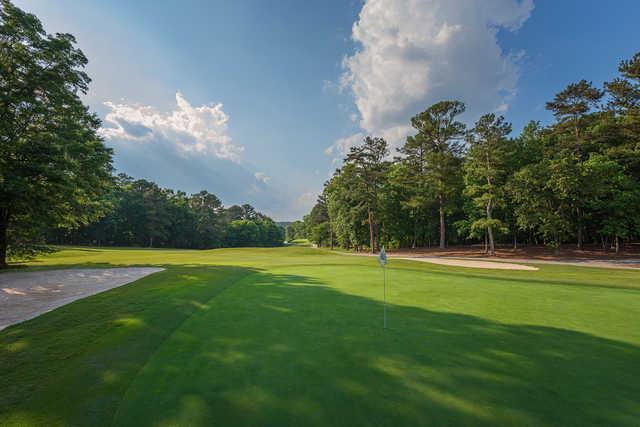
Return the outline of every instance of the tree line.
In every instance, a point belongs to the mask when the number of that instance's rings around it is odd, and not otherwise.
[[[640,227],[640,52],[619,64],[619,76],[599,88],[585,80],[570,84],[545,105],[557,121],[545,127],[537,121],[530,121],[519,135],[511,137],[512,127],[503,116],[491,113],[482,116],[469,129],[459,119],[466,106],[460,101],[441,101],[410,119],[414,134],[408,137],[393,159],[389,159],[389,146],[383,138],[367,136],[360,145],[351,148],[342,165],[325,184],[324,189],[310,213],[287,228],[287,239],[307,238],[320,245],[376,251],[382,244],[392,247],[445,246],[465,242],[484,242],[486,252],[494,255],[496,243],[544,244],[556,248],[565,243],[572,243],[582,250],[584,243],[599,244],[605,251],[613,247],[617,253],[623,243],[639,237]]]
[[[212,248],[224,246],[265,246],[282,244],[284,231],[267,217],[257,212],[249,205],[224,207],[216,196],[205,191],[189,196],[182,192],[164,189],[149,181],[133,179],[123,175],[113,177],[112,152],[98,135],[101,120],[83,104],[81,96],[87,93],[91,78],[83,71],[88,61],[71,34],[47,34],[37,16],[22,11],[8,0],[0,0],[0,268],[6,267],[8,256],[27,256],[45,249],[47,242],[116,245],[165,246],[192,248]]]
[[[249,204],[235,205],[225,208],[217,196],[206,191],[188,195],[184,192],[159,187],[156,183],[141,179],[136,180],[124,174],[116,176],[112,188],[103,201],[103,205],[108,207],[104,215],[97,221],[76,229],[52,229],[47,238],[51,243],[66,244],[131,246],[164,247],[202,249],[226,247],[253,246],[274,246],[281,245],[284,239],[284,230],[267,216],[257,211]]]

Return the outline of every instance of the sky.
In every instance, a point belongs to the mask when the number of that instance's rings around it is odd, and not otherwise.
[[[394,151],[411,132],[410,117],[443,99],[459,99],[468,105],[462,120],[470,125],[483,113],[496,112],[505,116],[517,134],[529,120],[552,121],[544,104],[568,84],[584,78],[599,86],[616,76],[617,63],[640,50],[640,3],[636,0],[605,2],[593,0],[317,0],[235,1],[83,0],[15,0],[17,6],[40,17],[46,31],[72,33],[89,61],[86,71],[93,80],[84,100],[103,122],[100,134],[113,150],[116,171],[190,193],[205,189],[219,196],[225,204],[249,203],[278,221],[296,220],[309,212],[324,184],[351,146],[360,142],[365,135],[384,136]]]

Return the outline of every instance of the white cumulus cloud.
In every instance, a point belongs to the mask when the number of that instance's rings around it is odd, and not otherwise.
[[[344,158],[349,151],[351,147],[357,145],[361,143],[364,137],[364,133],[357,133],[350,136],[343,138],[338,139],[335,143],[330,146],[325,150],[325,154],[332,157],[334,162],[335,163]]]
[[[533,8],[533,0],[367,0],[352,28],[352,38],[357,45],[356,52],[344,58],[341,86],[352,92],[359,117],[359,124],[364,133],[384,136],[392,143],[397,143],[410,133],[409,118],[436,102],[446,99],[459,99],[467,104],[468,118],[473,119],[485,112],[506,110],[510,99],[515,95],[519,73],[518,61],[523,52],[505,53],[498,43],[497,34],[499,30],[515,31],[528,19]],[[348,137],[335,143],[328,154],[332,155],[345,145]]]
[[[255,174],[254,175],[257,180],[265,184],[269,184],[271,180],[269,176],[268,176],[263,172],[255,172]]]
[[[175,145],[176,149],[184,154],[211,154],[218,158],[239,161],[244,147],[233,144],[232,139],[228,134],[228,115],[224,112],[222,103],[193,107],[179,91],[176,95],[176,108],[169,112],[160,112],[153,107],[136,104],[105,102],[110,111],[106,114],[105,121],[109,126],[101,128],[100,133],[105,139],[110,140],[145,142],[153,143],[159,140],[168,141]]]

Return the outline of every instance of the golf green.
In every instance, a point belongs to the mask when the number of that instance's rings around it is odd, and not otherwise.
[[[158,425],[273,425],[390,425],[528,425],[532,426],[639,425],[640,405],[640,271],[544,265],[537,271],[480,270],[390,259],[387,270],[388,329],[383,329],[383,273],[376,260],[304,247],[268,249],[225,249],[212,251],[68,248],[31,262],[27,270],[76,267],[161,266],[167,269],[132,283],[75,302],[0,332],[0,425]]]

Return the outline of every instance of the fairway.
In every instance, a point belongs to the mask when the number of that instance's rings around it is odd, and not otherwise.
[[[391,259],[387,269],[389,330],[382,330],[383,296],[382,271],[374,258],[346,256],[306,246],[265,249],[226,249],[205,251],[79,248],[63,250],[32,262],[28,270],[77,267],[158,266],[167,269],[134,282],[75,302],[0,332],[0,425],[390,425],[576,425],[637,425],[640,414],[640,272],[539,264],[539,271],[482,270]]]

